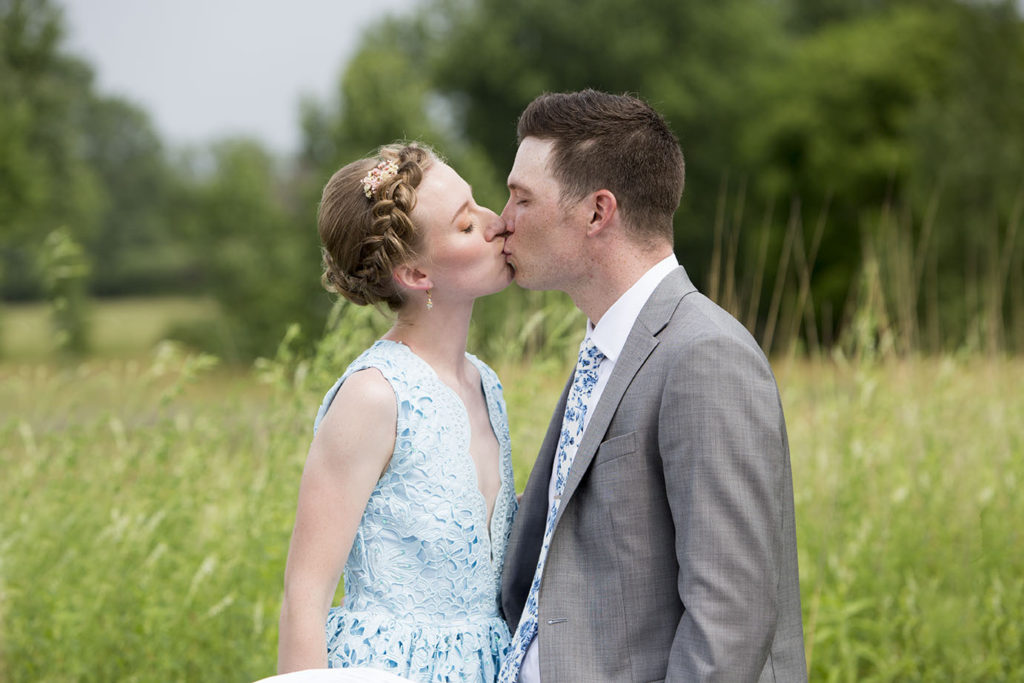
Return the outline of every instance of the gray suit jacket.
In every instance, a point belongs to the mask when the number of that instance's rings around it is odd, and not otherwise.
[[[541,585],[539,604],[539,659],[543,683],[570,681],[807,681],[803,644],[791,470],[783,413],[773,373],[757,343],[740,323],[697,291],[680,266],[663,280],[641,311],[587,427],[568,478]],[[503,611],[513,630],[519,621],[536,566],[545,524],[548,485],[568,389],[566,384],[524,493],[506,556],[503,579]]]

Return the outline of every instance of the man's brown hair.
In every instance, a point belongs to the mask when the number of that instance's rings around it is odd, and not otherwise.
[[[598,189],[607,189],[614,194],[625,223],[633,229],[638,237],[666,237],[671,241],[673,235],[672,218],[680,202],[684,183],[684,161],[679,142],[662,117],[644,101],[629,95],[615,95],[588,89],[571,93],[546,93],[533,100],[520,116],[517,128],[519,142],[528,137],[554,141],[550,158],[551,172],[561,185],[563,203],[576,202]]]

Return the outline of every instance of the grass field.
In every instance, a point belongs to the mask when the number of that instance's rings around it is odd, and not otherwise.
[[[0,665],[2,681],[248,681],[273,673],[281,580],[300,473],[316,407],[331,375],[341,367],[265,362],[253,370],[224,368],[208,357],[164,346],[128,360],[99,359],[73,365],[26,360],[0,364]],[[949,356],[887,363],[787,360],[775,364],[791,437],[807,656],[813,681],[1024,681],[1024,554],[1020,526],[1024,516],[1024,360]],[[498,364],[509,406],[517,480],[521,489],[567,370],[563,364]]]
[[[167,331],[169,326],[182,321],[194,322],[215,319],[217,306],[213,301],[186,297],[165,297],[161,298],[128,298],[102,301],[93,306],[89,337],[92,356],[103,358],[139,357],[148,354]],[[53,355],[53,334],[48,306],[38,303],[4,304],[0,309],[0,360],[37,362],[46,360]]]

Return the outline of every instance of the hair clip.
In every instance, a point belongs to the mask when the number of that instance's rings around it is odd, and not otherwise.
[[[379,162],[361,181],[364,194],[368,199],[372,199],[374,194],[381,185],[396,176],[400,165],[394,160],[387,160]]]

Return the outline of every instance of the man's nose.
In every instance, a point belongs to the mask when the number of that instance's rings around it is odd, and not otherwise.
[[[515,231],[513,211],[512,208],[512,199],[510,198],[502,210],[500,216],[505,226],[506,234],[510,234]]]

